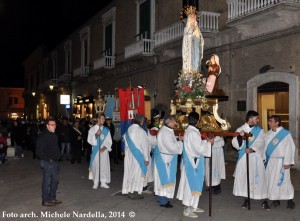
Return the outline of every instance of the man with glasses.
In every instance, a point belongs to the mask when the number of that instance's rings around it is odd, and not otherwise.
[[[259,115],[256,111],[250,110],[246,116],[246,120],[245,124],[240,127],[235,131],[240,134],[232,139],[232,146],[238,150],[238,157],[236,167],[234,174],[235,179],[234,182],[233,193],[235,196],[248,197],[247,180],[247,165],[246,154],[248,154],[249,160],[249,182],[250,194],[249,198],[254,199],[263,199],[262,208],[266,210],[270,210],[267,200],[267,185],[264,164],[265,155],[264,150],[264,132],[262,128],[258,125],[259,119]],[[248,138],[248,142],[246,144],[246,140],[242,138],[246,133],[251,133],[252,136]],[[249,203],[247,197],[242,205],[242,209],[248,207]]]
[[[154,164],[154,190],[156,197],[157,201],[161,207],[170,208],[174,207],[170,203],[170,199],[174,196],[176,181],[177,166],[178,158],[178,154],[181,154],[183,149],[183,136],[179,134],[178,141],[174,133],[174,128],[175,130],[177,124],[176,119],[174,115],[169,115],[164,118],[164,126],[160,129],[158,133],[157,138],[158,145],[154,148],[153,152]]]
[[[269,118],[268,123],[270,130],[266,133],[265,138],[266,162],[266,171],[268,186],[268,199],[273,200],[272,207],[276,207],[280,205],[280,200],[287,200],[287,208],[293,209],[295,208],[295,204],[293,200],[294,196],[294,189],[290,177],[290,169],[293,164],[294,166],[295,149],[295,145],[292,137],[289,131],[281,126],[281,120],[278,115],[274,115]]]
[[[38,136],[37,142],[36,153],[40,160],[41,168],[43,172],[42,191],[42,206],[53,206],[62,202],[56,198],[56,192],[58,187],[59,179],[59,165],[58,161],[60,157],[60,150],[58,141],[58,137],[55,133],[56,125],[56,121],[52,118],[48,118],[46,122],[46,129],[44,133],[39,137]]]

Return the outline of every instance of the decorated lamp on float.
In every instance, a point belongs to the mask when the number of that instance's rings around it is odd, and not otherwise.
[[[97,91],[98,93],[98,97],[95,101],[95,111],[97,115],[102,114],[100,113],[104,113],[105,108],[106,104],[105,100],[103,98],[102,100],[101,91],[103,91],[99,88]]]

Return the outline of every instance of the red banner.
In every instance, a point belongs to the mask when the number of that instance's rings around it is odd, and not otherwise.
[[[144,89],[142,88],[131,88],[133,89],[128,88],[126,89],[119,89],[120,112],[120,120],[123,121],[129,120],[128,119],[128,111],[132,110],[136,110],[138,114],[140,114],[145,115],[145,111],[144,94]]]

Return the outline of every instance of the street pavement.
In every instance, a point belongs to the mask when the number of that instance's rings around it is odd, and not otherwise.
[[[174,199],[170,200],[174,208],[163,208],[158,205],[153,194],[144,194],[144,199],[138,200],[132,200],[121,194],[122,181],[123,175],[123,160],[119,164],[111,163],[112,170],[111,175],[112,182],[109,185],[109,189],[100,188],[96,190],[92,188],[93,184],[88,178],[88,163],[84,162],[81,164],[72,164],[68,161],[64,161],[60,163],[60,181],[57,195],[57,199],[64,201],[53,207],[46,207],[41,205],[41,190],[42,174],[38,160],[32,158],[31,152],[27,151],[24,158],[18,159],[9,158],[8,164],[0,165],[0,220],[27,220],[31,221],[36,220],[47,221],[66,220],[117,220],[168,221],[191,220],[193,218],[183,217],[183,207],[180,200]],[[251,200],[251,210],[240,208],[244,200],[240,197],[236,197],[232,194],[234,162],[230,161],[226,164],[226,171],[227,179],[222,181],[222,193],[217,195],[213,195],[212,202],[212,215],[209,216],[209,193],[204,189],[198,206],[206,211],[203,213],[198,213],[199,217],[194,220],[233,221],[258,221],[262,220],[267,221],[291,221],[300,220],[300,171],[292,170],[292,180],[295,190],[295,198],[296,208],[293,210],[286,208],[286,202],[282,200],[280,206],[269,211],[262,209],[260,200]],[[149,188],[153,189],[152,183]]]

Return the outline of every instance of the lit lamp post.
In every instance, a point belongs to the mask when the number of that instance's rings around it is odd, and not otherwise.
[[[50,91],[49,102],[50,100],[49,105],[49,116],[57,117],[56,116],[57,112],[56,110],[57,106],[56,103],[57,105],[56,98],[57,100],[56,94],[54,90],[55,86],[54,84],[50,84],[49,87]]]
[[[36,92],[34,91],[32,91],[32,99],[31,99],[32,101],[30,106],[30,110],[28,112],[30,118],[32,119],[36,117],[35,115],[36,105]]]

